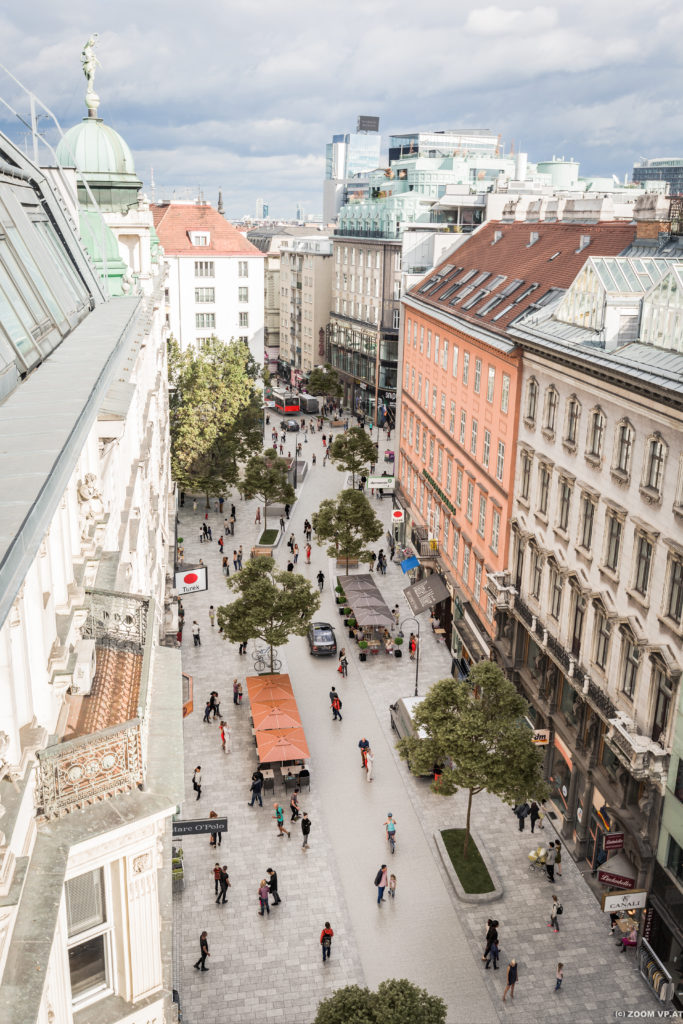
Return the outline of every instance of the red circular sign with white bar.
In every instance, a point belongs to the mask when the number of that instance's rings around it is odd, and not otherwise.
[[[404,517],[404,511],[400,509],[393,509],[391,515],[393,522],[399,522],[403,521]]]

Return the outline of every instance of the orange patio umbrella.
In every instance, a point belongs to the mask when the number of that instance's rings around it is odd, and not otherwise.
[[[305,759],[311,757],[307,746],[303,729],[299,727],[290,729],[256,730],[256,737],[259,759],[259,763],[275,763]]]
[[[247,676],[246,681],[250,702],[270,702],[293,697],[293,691],[288,675],[264,675],[262,676]]]
[[[255,701],[250,705],[255,729],[268,730],[280,729],[301,728],[301,723],[296,702],[293,698],[284,698],[278,701],[268,702]]]

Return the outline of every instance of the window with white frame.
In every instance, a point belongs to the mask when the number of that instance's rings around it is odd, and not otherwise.
[[[670,552],[668,557],[665,593],[664,616],[675,622],[677,626],[680,626],[683,613],[683,556],[677,552]]]
[[[210,243],[210,237],[209,233],[203,232],[189,232],[190,240],[192,245],[199,247],[208,247]]]
[[[532,462],[532,455],[528,452],[522,450],[521,457],[520,492],[520,497],[527,502],[529,499]]]
[[[434,362],[438,365],[440,361],[440,339],[438,334],[435,334],[434,339]]]
[[[196,329],[212,329],[216,327],[216,313],[195,313],[195,325]]]
[[[555,431],[558,404],[559,398],[557,390],[552,386],[547,389],[546,396],[545,409],[544,428],[547,433],[554,435]]]
[[[505,443],[499,440],[497,450],[497,456],[496,477],[499,481],[503,481],[505,460]]]
[[[640,664],[640,651],[633,636],[625,627],[622,631],[622,641],[621,690],[627,698],[632,700],[636,689]]]
[[[541,515],[546,516],[548,511],[549,496],[551,476],[549,467],[545,464],[541,464],[539,468],[539,481],[538,504],[538,511]]]
[[[436,416],[437,406],[437,388],[434,386],[432,390],[432,399],[431,414],[434,418]]]
[[[525,418],[530,424],[535,424],[538,400],[538,384],[535,378],[531,377],[528,382],[527,389],[525,411]]]
[[[411,395],[415,396],[415,370],[411,368]]]
[[[248,278],[248,272],[249,260],[245,261],[238,261],[238,277],[243,278]]]
[[[421,426],[420,421],[416,418],[415,425],[415,448],[418,453],[420,449],[420,444]]]
[[[656,435],[648,439],[646,453],[643,481],[643,487],[651,491],[659,493],[661,487],[666,454],[666,446],[661,436]]]
[[[602,455],[604,439],[605,425],[606,421],[603,413],[599,408],[592,411],[590,416],[586,455],[593,459],[599,459]]]
[[[484,439],[482,461],[484,468],[489,469],[490,454],[491,436],[490,430],[486,429],[484,432]]]
[[[195,261],[194,265],[195,271],[195,277],[205,277],[212,278],[215,276],[214,267],[214,261]]]
[[[422,461],[424,462],[426,461],[427,445],[427,441],[428,439],[426,430],[423,430],[422,445]]]
[[[466,513],[466,517],[471,523],[473,519],[474,484],[472,481],[468,481],[467,488]]]
[[[238,302],[243,303],[247,303],[249,300],[249,290],[247,286],[242,286],[238,288]]]
[[[478,432],[478,421],[473,418],[471,424],[471,430],[470,451],[472,455],[476,456],[477,452]]]
[[[417,347],[418,325],[416,321],[413,324],[413,348],[416,349]]]
[[[464,446],[466,443],[466,421],[467,415],[465,409],[461,410],[460,433],[460,444]]]
[[[442,368],[447,371],[448,367],[449,345],[448,339],[444,338],[443,340],[442,363]]]
[[[479,603],[481,599],[481,593],[482,575],[483,567],[481,562],[475,558],[474,590],[473,591],[475,600]]]
[[[558,529],[566,533],[568,529],[571,508],[572,488],[572,484],[564,477],[560,477],[559,484],[558,519],[557,524]]]
[[[551,617],[558,621],[560,617],[563,589],[563,580],[557,565],[553,562],[549,562],[549,609]]]
[[[430,383],[429,378],[425,378],[424,406],[427,411],[429,410],[430,394]]]
[[[245,311],[244,312],[240,311],[238,315],[238,322],[240,327],[249,327],[249,313]]]
[[[467,586],[469,583],[470,556],[471,550],[470,545],[466,544],[463,544],[463,559],[462,578]]]
[[[662,663],[653,657],[650,690],[654,697],[651,736],[654,741],[665,745],[668,725],[672,703],[673,691],[672,681],[667,674]],[[679,773],[682,771],[679,764]]]
[[[618,424],[616,434],[614,450],[613,469],[620,475],[627,477],[630,473],[631,459],[635,434],[634,430],[631,424],[628,420],[623,420]]]
[[[621,515],[612,509],[608,509],[605,518],[605,546],[604,565],[612,571],[616,572],[618,568],[623,528],[623,520]]]
[[[542,557],[536,544],[530,544],[530,591],[532,596],[537,599],[540,597],[540,593],[542,580],[542,570],[543,566]]]
[[[454,566],[457,570],[459,550],[459,543],[460,535],[458,529],[454,526],[452,537],[452,546],[451,559]]]
[[[427,330],[427,346],[426,355],[427,359],[431,359],[432,330]]]
[[[439,447],[437,455],[437,479],[439,483],[441,483],[443,464],[443,449]]]
[[[212,287],[207,287],[203,288],[195,288],[195,302],[200,303],[211,303],[215,302],[215,289]]]
[[[592,543],[594,523],[595,519],[595,500],[592,495],[583,492],[581,503],[581,517],[579,543],[585,550],[590,551]]]
[[[462,376],[463,383],[466,387],[468,385],[469,373],[469,368],[470,356],[469,352],[465,352],[463,358],[463,378]]]
[[[462,503],[463,470],[458,467],[456,475],[456,491],[455,502],[458,507],[460,507]]]
[[[418,403],[422,405],[422,375],[418,374],[417,398]]]
[[[652,564],[654,548],[653,544],[649,537],[644,533],[638,532],[636,535],[633,589],[643,596],[647,596],[649,586]]]
[[[451,400],[450,404],[449,425],[449,433],[454,436],[455,430],[456,408],[455,402]]]
[[[595,604],[594,609],[594,618],[593,631],[595,640],[594,657],[594,662],[600,669],[605,670],[609,654],[609,650],[611,635],[611,629],[608,617],[603,607],[599,604]]]
[[[501,401],[501,412],[507,414],[509,407],[510,383],[510,376],[507,374],[503,374],[502,378]]]
[[[492,366],[488,366],[487,393],[487,401],[492,403],[494,398],[495,384],[495,368]]]
[[[499,546],[500,524],[501,518],[499,510],[494,507],[492,510],[492,523],[490,547],[493,552],[497,554]]]
[[[425,331],[424,326],[420,326],[420,353],[423,353],[424,349],[424,339]]]
[[[429,470],[432,471],[434,464],[434,439],[430,437],[429,446]]]
[[[458,371],[458,367],[459,347],[455,344],[453,348],[452,365],[452,376],[457,379]]]
[[[441,395],[440,412],[440,423],[445,426],[446,401],[446,395],[442,391]]]
[[[474,386],[474,390],[475,394],[480,394],[481,384],[482,360],[478,358],[475,361]]]
[[[483,537],[485,536],[487,505],[487,499],[485,495],[480,495],[479,500],[478,529],[478,533]]]
[[[564,440],[566,445],[570,447],[575,447],[577,443],[581,405],[575,397],[571,397],[567,403],[566,426],[566,431]]]
[[[449,496],[451,492],[452,482],[452,461],[449,457],[447,461],[446,483],[445,488],[447,493]]]
[[[99,867],[65,882],[65,898],[67,921],[68,954],[72,1001],[75,1010],[113,993],[112,938],[113,926],[106,887],[105,868]]]
[[[399,329],[400,321],[400,309],[394,309],[392,312],[392,327],[397,330]]]

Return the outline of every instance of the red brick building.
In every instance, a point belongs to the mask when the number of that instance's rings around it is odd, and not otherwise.
[[[486,224],[404,297],[399,458],[396,502],[406,513],[406,542],[413,545],[425,571],[441,572],[452,596],[436,610],[463,673],[467,663],[489,656],[488,642],[494,631],[493,606],[486,592],[487,575],[507,567],[516,452],[522,353],[505,329],[523,313],[543,302],[553,290],[567,288],[590,255],[617,255],[634,239],[635,225],[626,223],[521,222]]]

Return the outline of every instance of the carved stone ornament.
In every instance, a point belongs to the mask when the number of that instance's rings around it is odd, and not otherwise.
[[[152,854],[148,851],[133,858],[133,874],[140,874],[150,869],[152,865]]]

